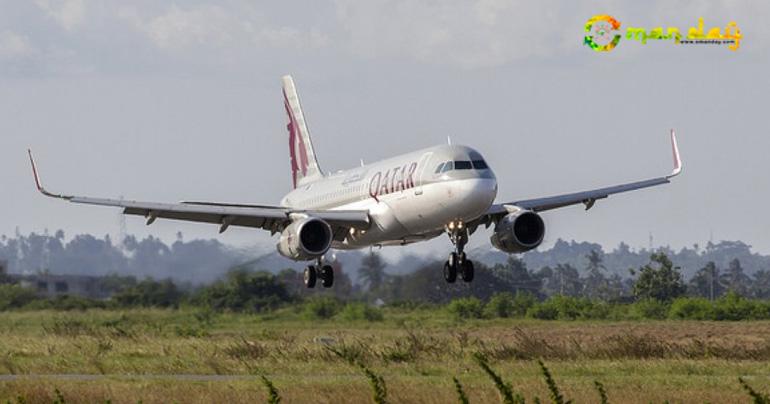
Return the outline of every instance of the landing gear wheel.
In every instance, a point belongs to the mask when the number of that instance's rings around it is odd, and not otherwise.
[[[456,261],[450,255],[450,259],[445,262],[444,267],[444,277],[447,283],[455,283],[457,276],[457,268]]]
[[[458,254],[453,252],[454,253],[450,253],[447,262],[450,266],[457,268],[458,256]]]
[[[333,268],[329,265],[325,265],[321,267],[320,275],[323,287],[328,288],[332,286],[334,281],[334,273]]]
[[[474,266],[472,260],[463,260],[460,273],[462,280],[466,282],[471,282],[474,277]]]
[[[305,268],[304,273],[304,283],[307,288],[314,288],[316,284],[317,279],[316,268],[311,265]]]

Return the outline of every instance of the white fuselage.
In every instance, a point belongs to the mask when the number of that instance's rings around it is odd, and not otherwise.
[[[497,187],[495,176],[478,152],[466,146],[443,145],[425,149],[349,170],[341,171],[295,189],[281,200],[281,205],[298,209],[368,210],[372,223],[368,230],[354,231],[342,242],[334,242],[333,249],[352,249],[375,245],[400,245],[430,239],[444,232],[447,224],[454,221],[471,222],[486,213],[496,197]]]

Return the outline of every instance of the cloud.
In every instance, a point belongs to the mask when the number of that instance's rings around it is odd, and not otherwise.
[[[55,20],[63,28],[68,31],[72,31],[84,22],[86,13],[86,8],[84,0],[65,0],[61,1],[41,0],[35,0],[35,4],[49,16]]]
[[[496,0],[485,0],[476,2],[456,1],[438,1],[416,2],[406,0],[361,2],[353,0],[336,0],[337,17],[347,35],[353,51],[367,57],[386,55],[394,57],[407,56],[422,62],[456,65],[467,68],[494,66],[515,60],[552,55],[564,51],[564,38],[565,30],[576,35],[571,42],[579,43],[579,32],[586,17],[574,14],[572,6],[562,4],[556,5],[525,3]]]
[[[0,60],[19,60],[34,55],[36,51],[27,37],[21,35],[11,31],[2,31],[0,34]]]
[[[582,28],[587,18],[598,13],[610,13],[625,23],[646,26],[695,24],[698,17],[704,17],[707,24],[723,25],[734,19],[744,34],[741,52],[759,54],[770,46],[770,30],[761,19],[770,12],[770,3],[744,3],[725,0],[705,4],[673,0],[640,4],[608,0],[590,4],[581,2],[486,0],[469,1],[459,0],[330,0],[310,3],[304,7],[279,2],[255,3],[244,0],[183,2],[148,0],[127,2],[80,0],[35,0],[31,2],[0,0],[0,71],[16,74],[73,74],[98,72],[177,71],[181,68],[195,71],[252,70],[266,59],[305,56],[297,50],[322,50],[312,55],[326,61],[342,55],[353,60],[395,61],[472,70],[508,65],[524,61],[574,60],[575,55],[586,54],[582,42]],[[612,57],[635,58],[651,54],[640,46],[625,46]]]
[[[174,4],[168,11],[163,14],[144,20],[132,9],[123,8],[120,12],[121,16],[132,22],[137,29],[143,33],[158,47],[164,49],[173,49],[184,48],[194,45],[204,44],[218,46],[224,46],[232,44],[240,21],[218,6],[200,6],[187,9],[182,9]]]
[[[201,5],[184,8],[173,5],[163,13],[148,17],[141,16],[134,8],[124,7],[120,9],[119,16],[133,25],[135,29],[144,34],[158,48],[168,50],[178,50],[193,49],[200,46],[221,48],[276,47],[309,48],[324,46],[327,42],[326,36],[319,31],[303,31],[296,27],[287,26],[279,27],[271,26],[256,15],[244,13],[214,5]]]

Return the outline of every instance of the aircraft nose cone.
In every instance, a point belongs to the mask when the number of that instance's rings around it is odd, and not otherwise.
[[[462,196],[460,200],[462,210],[469,213],[465,220],[472,220],[484,214],[495,200],[497,192],[497,185],[495,179],[485,178],[480,178],[463,181],[462,191]]]

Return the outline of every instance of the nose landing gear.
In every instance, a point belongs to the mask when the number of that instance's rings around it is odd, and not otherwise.
[[[474,277],[474,266],[472,261],[466,258],[464,248],[468,241],[468,233],[467,229],[462,222],[450,222],[447,226],[447,231],[450,239],[455,247],[455,251],[451,253],[444,265],[444,278],[449,283],[454,283],[459,275],[464,282],[471,282]]]
[[[322,258],[318,258],[317,265],[310,265],[305,268],[303,276],[304,283],[307,288],[314,288],[319,277],[324,288],[329,288],[333,286],[334,280],[334,272],[332,267],[327,264],[323,264]]]

